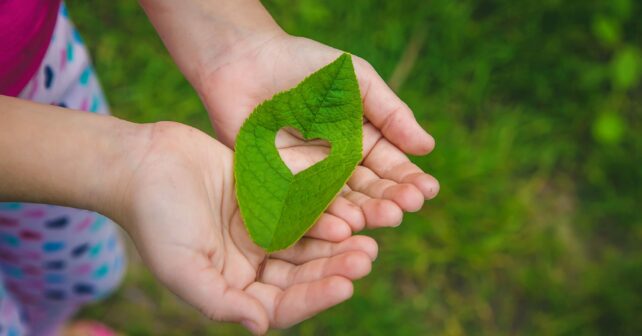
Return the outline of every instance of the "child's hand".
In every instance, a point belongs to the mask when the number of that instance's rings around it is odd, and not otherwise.
[[[251,241],[243,225],[235,197],[231,150],[194,128],[174,123],[138,125],[112,117],[75,111],[49,105],[38,104],[0,95],[0,192],[0,201],[19,201],[55,204],[97,211],[113,219],[129,233],[146,263],[160,280],[175,293],[213,319],[240,322],[256,333],[265,332],[269,326],[287,327],[351,297],[353,280],[366,276],[377,253],[376,241],[364,236],[345,237],[343,229],[350,235],[351,207],[334,206],[335,215],[323,214],[317,224],[292,248],[272,254],[261,272],[260,265],[266,257],[264,252]],[[324,148],[305,145],[303,157],[298,146],[288,143],[283,145],[282,154],[294,170],[310,157],[318,156]]]
[[[340,51],[308,39],[290,36],[280,28],[258,0],[224,0],[196,1],[141,0],[141,4],[179,67],[198,92],[207,108],[219,139],[231,148],[243,122],[258,104],[279,92],[294,86],[310,74],[337,58]],[[362,93],[366,122],[364,126],[364,160],[348,183],[349,189],[329,209],[329,213],[356,205],[363,220],[357,228],[367,225],[373,227],[398,225],[404,211],[417,211],[422,205],[424,200],[433,198],[439,190],[438,182],[409,161],[405,154],[426,155],[434,146],[434,139],[420,127],[407,105],[399,99],[367,62],[355,56],[353,61]]]
[[[287,327],[345,300],[352,295],[352,280],[360,278],[369,273],[371,265],[377,254],[377,243],[369,237],[355,236],[338,242],[334,231],[339,222],[347,225],[344,219],[326,213],[310,233],[291,248],[272,254],[261,273],[260,265],[267,255],[251,241],[243,225],[235,197],[231,150],[197,130],[180,124],[160,123],[153,125],[148,146],[136,169],[124,181],[121,194],[124,206],[115,217],[131,235],[145,262],[160,280],[176,294],[215,320],[240,322],[255,333],[263,333],[270,327]],[[296,167],[303,158],[296,149],[288,149],[282,153],[290,165]]]
[[[403,211],[415,211],[421,208],[425,199],[432,199],[439,190],[438,182],[409,161],[404,151],[413,154],[426,154],[434,147],[434,139],[419,126],[408,106],[397,97],[367,62],[357,57],[353,57],[357,76],[360,83],[366,119],[364,126],[364,160],[348,183],[349,189],[337,202],[341,204],[351,203],[360,206],[366,222],[370,227],[393,226],[400,224]],[[256,105],[283,90],[293,87],[304,78],[336,58],[342,52],[308,39],[295,37],[282,33],[262,34],[234,45],[224,55],[218,55],[207,68],[211,70],[202,74],[198,90],[208,109],[219,139],[229,146],[233,146],[235,137],[243,122]]]

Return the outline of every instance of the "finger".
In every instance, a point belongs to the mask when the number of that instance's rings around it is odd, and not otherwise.
[[[417,155],[423,155],[429,153],[434,147],[434,140],[418,123],[409,107],[393,92],[376,72],[372,66],[362,59],[353,56],[356,72],[361,88],[365,116],[378,128],[382,131],[383,135],[405,152]]]
[[[348,182],[348,185],[354,190],[365,194],[373,198],[389,199],[393,201],[403,210],[413,212],[418,210],[422,207],[424,200],[424,196],[414,185],[407,183],[398,183],[388,179],[384,179],[380,177],[367,167],[363,166],[358,166]]]
[[[333,276],[308,283],[295,285],[284,291],[275,286],[256,282],[250,285],[246,291],[260,301],[267,311],[272,326],[278,328],[285,328],[300,322],[320,312],[344,301],[351,297],[353,293],[353,286],[351,281],[341,276]]]
[[[363,157],[365,158],[374,147],[381,139],[385,139],[381,133],[382,132],[378,129],[368,121],[366,120],[363,126]]]
[[[368,255],[360,251],[350,251],[330,257],[315,259],[301,265],[295,265],[285,261],[277,259],[269,259],[262,273],[260,281],[269,284],[285,289],[294,285],[304,283],[315,281],[331,276],[342,276],[349,279],[354,280],[362,278],[370,272],[372,261]]]
[[[362,211],[359,206],[341,196],[339,196],[331,203],[326,212],[342,219],[350,226],[353,232],[357,232],[363,229],[365,225],[365,219]]]
[[[408,159],[399,149],[385,139],[380,139],[363,160],[362,165],[369,168],[377,175],[383,178],[393,180],[399,183],[411,183],[423,194],[426,199],[430,199],[435,197],[439,190],[439,183],[435,178],[425,173]]]
[[[317,221],[305,235],[307,237],[337,242],[341,241],[347,238],[352,234],[352,230],[349,224],[339,217],[324,212]]]
[[[307,238],[303,238],[293,246],[287,249],[271,254],[270,257],[283,260],[296,265],[299,265],[315,259],[329,257],[350,251],[359,251],[363,252],[369,256],[370,260],[374,261],[378,253],[378,246],[375,240],[370,237],[356,235],[337,243],[330,242],[322,240]]]
[[[269,325],[268,315],[260,302],[240,289],[229,287],[220,273],[212,267],[205,257],[202,263],[187,263],[188,266],[177,269],[171,275],[165,276],[160,275],[160,279],[165,279],[166,285],[180,297],[195,307],[211,320],[241,323],[253,333],[258,334],[266,332]]]
[[[382,172],[387,178],[404,183],[408,183],[414,185],[422,194],[425,199],[432,199],[438,194],[440,187],[439,182],[434,177],[429,174],[424,173],[421,169],[411,162],[404,162],[392,167]]]
[[[378,176],[395,181],[399,183],[410,183],[416,186],[422,193],[426,199],[431,199],[435,197],[439,190],[439,183],[435,178],[423,172],[419,167],[412,163],[404,153],[398,148],[382,137],[381,132],[368,122],[364,124],[364,146],[363,151],[365,160],[361,163],[375,172]]]
[[[350,191],[344,194],[345,198],[360,206],[364,214],[367,228],[392,227],[400,225],[403,218],[403,212],[396,203],[386,199],[374,199],[362,193],[355,191]]]

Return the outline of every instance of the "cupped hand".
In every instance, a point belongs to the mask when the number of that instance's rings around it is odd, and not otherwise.
[[[264,251],[253,243],[243,225],[235,196],[231,150],[198,130],[176,123],[158,123],[151,126],[144,151],[135,157],[141,157],[134,170],[125,178],[120,198],[123,205],[118,220],[131,236],[144,261],[161,282],[176,294],[212,319],[241,323],[256,334],[264,333],[270,327],[286,327],[299,322],[350,297],[353,290],[352,281],[367,275],[377,254],[377,243],[369,237],[358,236],[330,241],[318,237],[332,236],[331,227],[322,228],[324,220],[291,248],[271,254],[268,260]],[[301,166],[307,158],[285,149],[283,154],[293,166]]]
[[[365,116],[364,125],[364,157],[342,194],[329,208],[316,229],[329,233],[324,238],[344,239],[353,231],[358,231],[365,227],[395,226],[401,223],[403,212],[419,210],[426,199],[431,199],[438,193],[439,183],[411,162],[405,153],[419,155],[427,154],[434,146],[434,139],[420,127],[407,105],[398,98],[369,64],[361,58],[353,56],[353,61],[362,96]],[[337,58],[342,52],[309,39],[290,36],[281,32],[273,32],[239,41],[205,67],[196,87],[208,110],[219,140],[233,148],[234,140],[243,122],[258,104],[279,92],[293,87],[307,76]],[[291,152],[316,158],[323,150],[318,143],[306,143],[294,132],[280,132],[277,141],[292,147]],[[282,155],[287,164],[291,165],[286,155]]]

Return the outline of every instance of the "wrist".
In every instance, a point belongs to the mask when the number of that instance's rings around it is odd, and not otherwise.
[[[129,196],[133,180],[139,166],[151,145],[151,124],[137,124],[112,117],[108,117],[103,126],[104,133],[100,136],[96,146],[100,149],[101,156],[97,161],[97,175],[94,179],[95,183],[91,188],[87,188],[85,198],[88,203],[85,208],[104,214],[120,224],[124,223],[132,207]]]
[[[0,96],[0,158],[0,201],[17,201],[60,205],[97,211],[118,220],[121,212],[127,205],[124,192],[128,177],[135,171],[137,163],[144,156],[149,126],[135,124],[112,117],[77,111]]]
[[[202,1],[196,0],[184,1],[162,0],[140,0],[141,5],[147,14],[173,58],[185,76],[197,90],[201,87],[201,79],[204,73],[225,63],[230,50],[249,47],[275,36],[285,34],[267,11],[258,0],[214,0]]]

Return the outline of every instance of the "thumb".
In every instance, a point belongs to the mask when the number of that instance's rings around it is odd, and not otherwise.
[[[354,64],[361,91],[366,118],[383,133],[386,139],[405,152],[414,155],[424,155],[430,152],[435,146],[434,139],[418,123],[409,107],[396,95],[377,73],[375,69],[363,59],[353,56]]]

